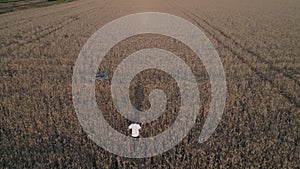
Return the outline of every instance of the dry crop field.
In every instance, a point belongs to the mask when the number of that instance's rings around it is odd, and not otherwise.
[[[27,9],[40,7],[44,7],[48,6],[65,2],[68,2],[72,0],[0,0],[0,14],[10,12]]]
[[[156,168],[300,168],[300,161],[300,49],[300,1],[294,0],[246,0],[242,1],[234,0],[223,1],[193,0],[182,1],[178,0],[80,0],[52,6],[16,11],[0,15],[0,168]],[[166,36],[151,34],[137,35],[124,40],[115,45],[107,54],[99,67],[99,72],[106,72],[110,78],[96,83],[96,100],[105,118],[113,128],[125,135],[129,135],[127,127],[131,122],[120,115],[114,106],[111,96],[111,77],[122,60],[135,51],[146,48],[161,48],[172,52],[183,59],[193,71],[197,81],[201,99],[201,108],[195,124],[187,136],[176,146],[170,150],[157,156],[146,158],[126,158],[115,155],[100,147],[90,139],[79,123],[73,104],[68,100],[72,95],[72,79],[73,69],[79,53],[84,44],[93,33],[112,20],[130,14],[147,11],[168,13],[179,16],[191,22],[204,32],[218,52],[226,74],[227,90],[226,104],[222,118],[216,130],[206,142],[199,144],[198,139],[210,106],[210,92],[211,88],[205,67],[190,49],[181,42]],[[175,81],[167,73],[154,69],[148,69],[137,75],[131,83],[129,95],[132,103],[139,110],[147,110],[150,106],[148,96],[153,89],[161,89],[165,91],[168,101],[166,111],[156,120],[144,125],[141,137],[148,137],[157,135],[173,124],[180,106],[180,93]]]

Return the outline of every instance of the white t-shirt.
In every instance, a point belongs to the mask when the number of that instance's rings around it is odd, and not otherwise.
[[[133,123],[135,124],[131,124],[128,128],[132,130],[132,135],[131,133],[132,137],[138,137],[139,135],[139,129],[141,129],[141,126],[139,124]]]

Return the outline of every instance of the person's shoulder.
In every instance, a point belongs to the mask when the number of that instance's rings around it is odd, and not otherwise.
[[[134,124],[130,124],[128,128],[131,128],[129,129],[134,128],[141,128],[140,124],[136,123],[132,123]]]

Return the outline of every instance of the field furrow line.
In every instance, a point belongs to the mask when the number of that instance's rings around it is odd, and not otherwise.
[[[96,7],[93,8],[84,13],[84,16],[76,15],[78,16],[69,16],[67,20],[64,20],[51,24],[51,26],[49,26],[43,29],[41,29],[31,33],[32,32],[27,32],[26,35],[21,38],[17,40],[14,39],[13,41],[1,47],[5,48],[9,48],[13,46],[14,44],[23,45],[34,42],[46,37],[51,34],[74,22],[85,16],[90,14],[97,10],[101,10],[105,8],[106,4],[104,4],[100,9]],[[25,38],[27,40],[22,40]]]
[[[267,65],[271,70],[275,71],[279,74],[281,74],[281,73],[285,76],[292,80],[299,86],[300,86],[300,82],[296,79],[294,77],[275,66],[270,62],[265,59],[261,56],[252,50],[243,46],[240,44],[235,40],[229,36],[224,33],[223,31],[212,25],[207,21],[204,19],[201,20],[208,25],[210,27],[221,34],[223,36],[230,40],[231,42],[244,52],[245,52],[252,55],[253,56],[255,56],[259,62],[267,64]],[[191,14],[198,18],[201,19],[195,15],[195,14]]]
[[[21,39],[17,40],[14,39],[13,41],[1,47],[4,48],[8,48],[15,44],[24,45],[28,43],[30,43],[34,41],[39,40],[44,37],[45,37],[50,34],[73,22],[79,19],[79,17],[71,17],[73,18],[66,20],[68,21],[62,21],[59,23],[52,24],[52,25],[44,29],[39,30],[34,32],[30,34],[28,34]],[[21,40],[24,38],[28,37],[30,37],[29,38],[25,40]],[[31,38],[32,37],[34,38]]]
[[[186,9],[176,5],[177,8],[182,9],[183,14],[189,18],[193,20],[193,22],[202,29],[209,35],[213,38],[226,49],[232,53],[233,55],[237,56],[240,61],[245,64],[257,75],[263,80],[269,82],[272,86],[278,90],[279,94],[283,96],[288,102],[297,107],[300,108],[300,101],[298,96],[297,96],[300,91],[299,86],[299,82],[293,78],[288,77],[277,69],[274,69],[274,66],[271,65],[260,56],[259,56],[254,52],[242,46],[238,42],[234,41],[227,35],[223,31],[220,32],[213,27],[209,25],[209,29],[205,27],[199,23],[198,19],[203,20],[197,16],[197,18],[195,14],[189,14]],[[252,60],[248,60],[240,54],[250,55],[257,58],[257,61],[262,62],[266,68],[265,70],[261,69],[257,69],[253,63],[252,65]],[[232,47],[221,40],[216,34],[223,36],[227,40],[235,45],[236,48],[241,48],[241,50],[235,51]],[[270,74],[270,69],[276,72],[274,75]],[[292,88],[287,88],[287,87],[292,85]],[[210,29],[214,31],[212,33]],[[204,21],[202,22],[207,24]]]
[[[0,29],[3,29],[8,28],[12,26],[16,26],[24,23],[25,22],[30,23],[30,22],[35,20],[35,19],[39,18],[39,19],[44,17],[50,17],[54,15],[62,16],[70,12],[71,11],[78,9],[78,6],[82,5],[81,3],[77,3],[71,6],[67,6],[63,7],[63,11],[61,8],[59,8],[52,10],[46,9],[47,11],[42,15],[38,15],[34,13],[32,15],[28,16],[25,15],[21,17],[23,18],[8,19],[5,22],[1,23],[1,25]],[[0,17],[3,17],[0,19],[6,20],[5,16],[1,16]],[[10,18],[10,13],[8,13],[8,16],[6,16],[8,18]],[[46,19],[48,18],[44,18]],[[90,3],[91,5],[91,2]]]
[[[203,31],[204,30],[211,36],[226,49],[232,53],[234,55],[238,57],[240,61],[250,67],[251,70],[262,79],[262,80],[267,81],[275,88],[278,89],[279,94],[285,97],[289,103],[290,103],[300,108],[300,102],[298,97],[293,95],[297,94],[293,92],[295,90],[297,89],[295,88],[292,89],[293,91],[288,91],[286,87],[286,83],[290,83],[291,82],[287,79],[282,76],[284,75],[275,76],[271,77],[270,74],[269,70],[265,70],[265,71],[257,69],[255,66],[250,63],[239,53],[233,50],[230,46],[225,44],[219,39],[214,35],[207,30],[202,27]],[[280,83],[284,83],[278,85],[276,82]],[[200,26],[200,24],[196,24],[199,26]],[[297,87],[296,84],[295,87]],[[281,80],[284,79],[286,80]]]

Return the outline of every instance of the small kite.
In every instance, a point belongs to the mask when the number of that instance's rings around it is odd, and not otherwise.
[[[108,78],[107,74],[103,73],[99,74],[98,74],[94,77],[96,78],[91,79],[85,83],[84,84],[81,88],[80,86],[80,90],[77,91],[73,96],[69,98],[70,101],[74,101],[75,97],[77,97],[80,93],[80,91],[84,89],[90,84],[93,82],[93,79],[100,80],[104,79],[108,79]]]
[[[102,74],[97,74],[96,77],[96,79],[107,79],[109,77],[104,73],[100,73]]]

